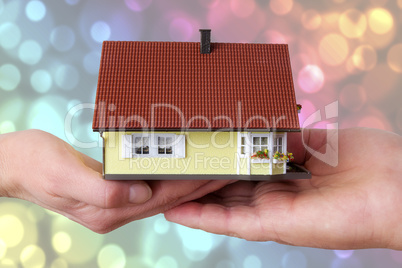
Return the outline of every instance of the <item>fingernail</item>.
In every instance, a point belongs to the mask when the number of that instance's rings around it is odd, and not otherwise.
[[[132,184],[130,187],[129,199],[130,203],[136,204],[140,204],[145,202],[149,200],[151,198],[152,192],[150,188],[147,184],[141,184],[135,183],[137,184]]]

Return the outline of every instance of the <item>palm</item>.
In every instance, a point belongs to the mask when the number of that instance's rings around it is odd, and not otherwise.
[[[399,193],[394,195],[395,189],[402,189],[402,184],[392,176],[384,176],[384,170],[392,171],[389,167],[390,159],[380,162],[373,156],[380,148],[401,149],[400,136],[371,130],[356,129],[340,131],[339,140],[339,165],[332,167],[309,155],[305,157],[305,165],[312,173],[312,179],[306,180],[283,181],[274,183],[262,182],[238,182],[227,186],[194,202],[185,204],[166,213],[167,219],[192,227],[216,233],[240,237],[250,240],[271,240],[287,244],[316,247],[337,248],[388,247],[389,237],[383,237],[386,229],[395,230],[400,219],[391,219],[380,216],[387,215],[395,216],[395,206],[400,204]],[[321,134],[316,135],[308,144],[320,152],[324,143]],[[295,152],[296,158],[301,158],[304,153],[300,145],[290,145]]]

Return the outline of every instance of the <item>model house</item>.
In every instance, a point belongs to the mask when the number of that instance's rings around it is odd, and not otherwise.
[[[201,42],[159,42],[107,41],[103,43],[93,124],[93,130],[99,132],[104,142],[103,158],[105,179],[234,179],[263,180],[278,174],[282,175],[286,173],[289,156],[287,150],[287,132],[300,131],[288,46],[283,44],[210,43],[210,30],[201,30]]]

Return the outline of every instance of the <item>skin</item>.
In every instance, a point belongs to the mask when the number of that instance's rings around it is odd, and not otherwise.
[[[401,167],[397,161],[402,158],[402,140],[399,135],[374,129],[348,129],[339,131],[339,142],[334,131],[304,129],[302,138],[300,133],[289,133],[289,151],[293,152],[296,161],[306,166],[312,172],[312,179],[276,182],[214,181],[106,181],[102,179],[100,163],[78,152],[65,142],[50,134],[36,130],[23,131],[0,135],[0,196],[4,196],[24,199],[59,213],[99,233],[107,233],[129,222],[164,212],[169,221],[215,233],[259,241],[274,241],[285,244],[334,249],[351,249],[376,247],[402,249],[402,216],[399,212],[402,208],[402,194]],[[335,152],[327,157],[325,162],[305,151],[307,146],[318,152]],[[338,164],[333,166],[326,163],[335,163],[338,158]]]
[[[77,151],[73,147],[51,134],[38,130],[27,130],[0,135],[0,196],[24,199],[61,214],[98,233],[106,233],[132,221],[151,216],[165,211],[186,201],[193,200],[222,187],[228,183],[227,181],[155,181],[147,183],[143,181],[107,181],[102,178],[102,165],[97,161]]]
[[[202,229],[209,232],[258,241],[275,241],[284,244],[333,249],[383,248],[402,249],[402,187],[400,158],[402,160],[402,137],[396,134],[374,129],[351,129],[339,130],[339,141],[333,131],[329,131],[328,139],[326,130],[313,130],[304,129],[303,134],[304,144],[319,152],[325,152],[325,144],[329,144],[329,150],[339,148],[339,154],[335,152],[328,158],[334,161],[339,156],[337,166],[331,166],[305,151],[300,132],[288,135],[289,151],[294,152],[295,159],[311,171],[313,177],[309,180],[284,181],[275,183],[261,182],[235,182],[197,200],[185,203],[165,212],[166,219],[192,228]]]

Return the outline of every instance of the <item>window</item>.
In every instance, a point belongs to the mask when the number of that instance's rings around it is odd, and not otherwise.
[[[134,151],[133,153],[137,155],[149,155],[150,151],[149,141],[149,137],[139,136],[134,135]]]
[[[245,136],[241,136],[240,145],[240,153],[241,155],[245,155],[246,153],[246,138]]]
[[[173,137],[165,136],[157,136],[158,155],[172,155],[173,153]]]
[[[246,157],[248,154],[249,156],[258,151],[270,150],[271,140],[270,135],[272,134],[262,134],[238,133],[238,153],[240,157]]]
[[[185,135],[181,135],[166,133],[135,133],[133,134],[125,134],[121,135],[121,157],[124,158],[147,157],[164,157],[185,158],[186,150],[186,139]]]
[[[269,148],[268,145],[268,136],[253,136],[252,140],[253,152],[254,153],[256,153],[258,151],[262,151]]]
[[[239,156],[243,158],[247,156],[250,152],[250,141],[249,143],[250,138],[249,133],[242,133],[238,132],[237,135],[237,151]]]
[[[275,136],[274,138],[273,147],[273,151],[274,153],[278,151],[278,152],[283,153],[284,153],[283,150],[283,137],[281,136]]]

